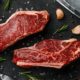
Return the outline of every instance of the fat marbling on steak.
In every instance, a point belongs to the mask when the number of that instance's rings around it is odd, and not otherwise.
[[[0,51],[4,50],[6,48],[17,41],[25,37],[38,32],[43,30],[49,19],[49,15],[47,11],[43,10],[45,11],[20,11],[16,12],[4,23],[0,24]]]
[[[37,43],[30,47],[27,47],[15,50],[14,53],[14,55],[13,62],[18,66],[26,68],[29,67],[37,67],[35,66],[44,67],[48,67],[57,68],[59,69],[63,67],[63,66],[68,64],[76,59],[80,57],[80,41],[78,41],[75,39],[63,40],[47,39],[48,40],[44,40],[38,43]]]

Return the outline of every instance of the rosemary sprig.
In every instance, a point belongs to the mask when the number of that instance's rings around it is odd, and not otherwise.
[[[22,72],[18,75],[31,79],[32,80],[41,80],[38,78],[36,78],[38,77],[33,75],[30,73],[26,72]]]
[[[27,74],[28,77],[32,80],[40,80],[35,77],[31,75]]]
[[[0,62],[7,60],[6,59],[2,57],[0,57]]]
[[[10,0],[3,0],[2,8],[5,10],[9,9],[10,4]]]
[[[69,25],[65,24],[64,25],[55,31],[54,34],[67,30],[68,26]]]

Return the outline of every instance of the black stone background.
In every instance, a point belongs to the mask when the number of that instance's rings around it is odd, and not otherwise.
[[[23,71],[30,72],[33,74],[41,75],[39,74],[45,75],[39,80],[80,80],[80,59],[79,59],[65,67],[59,70],[52,68],[53,69],[49,68],[42,68],[38,67],[33,68],[25,69],[18,67],[14,64],[12,62],[13,54],[13,50],[15,49],[24,47],[33,45],[33,44],[42,40],[45,39],[53,38],[54,39],[66,39],[73,38],[73,37],[78,39],[80,38],[78,34],[78,36],[74,35],[71,33],[71,29],[77,25],[80,24],[80,19],[79,19],[75,16],[70,13],[69,11],[64,8],[59,4],[53,0],[12,0],[10,9],[7,11],[2,11],[4,10],[0,9],[0,17],[3,17],[2,21],[0,21],[0,23],[5,22],[11,14],[15,12],[17,8],[18,9],[23,8],[23,10],[26,10],[27,7],[29,10],[48,10],[48,11],[50,14],[50,19],[49,23],[48,23],[43,31],[39,33],[35,34],[32,35],[21,40],[17,42],[13,45],[8,48],[4,51],[0,53],[1,56],[6,58],[7,60],[3,62],[0,63],[0,72],[7,75],[11,76],[14,80],[26,80],[26,78],[24,78],[20,76],[19,77],[19,72],[25,72]],[[65,16],[63,20],[58,21],[56,18],[56,16],[55,12],[57,8],[61,8],[64,12]],[[65,24],[66,24],[70,25],[68,26],[68,30],[64,31],[65,32],[58,33],[54,35],[53,34],[57,29],[63,25]]]

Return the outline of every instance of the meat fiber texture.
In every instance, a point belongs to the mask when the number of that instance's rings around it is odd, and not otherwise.
[[[17,41],[25,37],[38,32],[43,30],[49,19],[49,15],[47,11],[43,10],[45,11],[20,11],[16,12],[13,14],[12,15],[5,23],[0,24],[0,51],[2,51],[3,50]]]
[[[33,67],[46,67],[55,68],[59,69],[68,64],[76,59],[80,57],[80,41],[78,41],[75,39],[63,40],[47,39],[48,40],[44,40],[38,43],[37,43],[30,47],[27,47],[15,50],[14,52],[14,56],[13,61],[16,65],[24,68]]]

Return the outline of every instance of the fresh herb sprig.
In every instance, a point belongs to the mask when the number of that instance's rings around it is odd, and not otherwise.
[[[68,29],[68,25],[66,24],[64,24],[64,25],[55,31],[54,34],[64,31]]]
[[[11,0],[0,0],[0,6],[4,11],[9,9],[11,2]]]
[[[31,80],[41,80],[39,78],[40,76],[39,75],[37,76],[27,72],[22,72],[18,75],[25,77],[25,78],[29,78]]]
[[[2,7],[4,10],[8,10],[10,5],[10,1],[12,0],[3,0]]]
[[[7,60],[6,59],[2,57],[0,57],[0,62]]]

